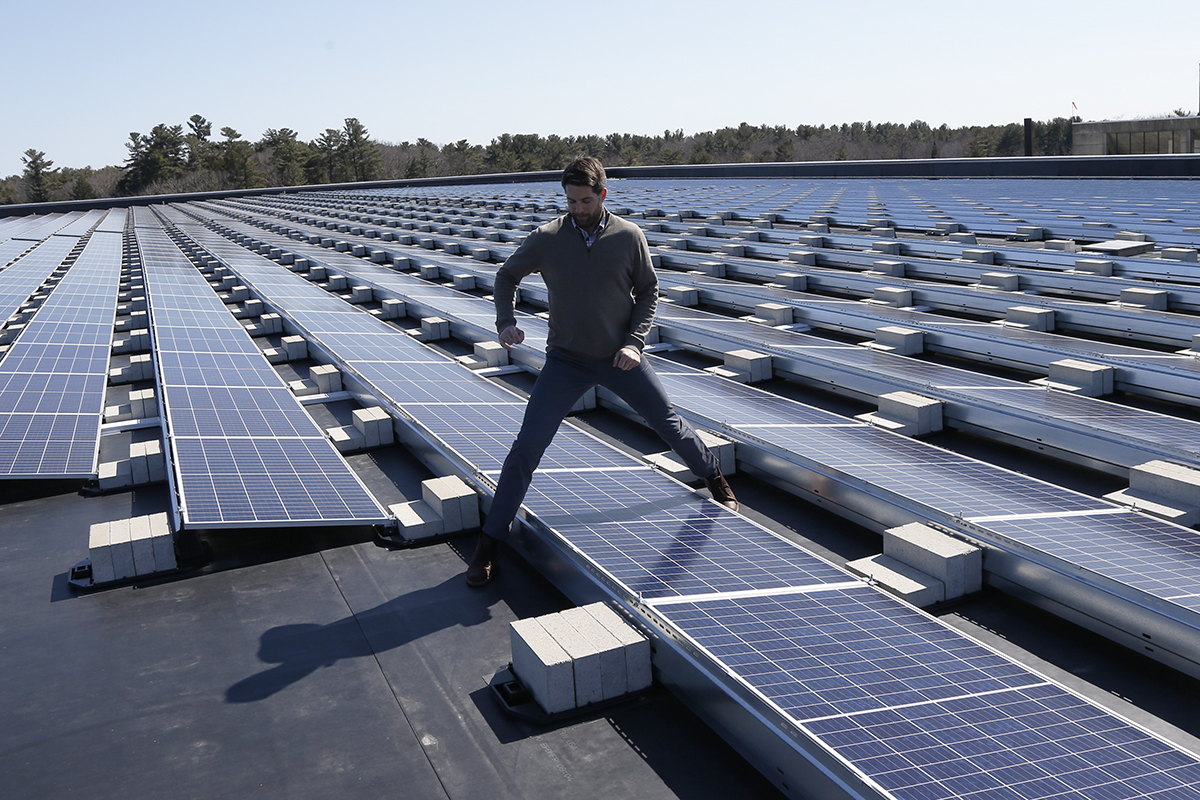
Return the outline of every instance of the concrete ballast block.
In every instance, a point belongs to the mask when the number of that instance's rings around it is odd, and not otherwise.
[[[405,539],[412,540],[432,537],[443,534],[444,530],[442,517],[423,500],[416,500],[403,503],[390,505],[388,510],[396,519],[399,532]]]
[[[126,519],[112,521],[109,526],[109,544],[111,549],[115,579],[119,580],[136,577],[137,573],[135,567],[132,543],[130,537],[130,521]]]
[[[1095,275],[1105,277],[1112,277],[1114,265],[1111,261],[1095,259],[1077,259],[1074,264],[1074,270],[1077,272]]]
[[[1152,310],[1168,310],[1170,293],[1168,291],[1133,287],[1121,289],[1119,302],[1123,305],[1128,305],[1140,307]]]
[[[540,618],[544,629],[559,645],[566,652],[572,663],[575,694],[575,707],[582,707],[603,699],[601,657],[601,651],[596,643],[581,634],[578,629],[559,614],[553,614]]]
[[[1129,473],[1130,489],[1105,495],[1106,498],[1124,505],[1136,507],[1140,510],[1185,526],[1191,526],[1200,522],[1200,470],[1160,460],[1155,460],[1131,468]]]
[[[328,394],[341,391],[343,387],[340,370],[335,365],[329,364],[315,365],[309,371],[310,379],[315,382],[319,393]]]
[[[746,374],[750,383],[768,380],[773,376],[773,364],[771,356],[746,349],[725,352],[724,365],[728,368]]]
[[[975,263],[986,264],[995,264],[995,252],[990,250],[965,248],[961,254],[961,260]]]
[[[903,355],[915,355],[923,352],[923,331],[905,328],[901,326],[883,326],[875,330],[875,340],[873,344],[879,349]]]
[[[1043,332],[1049,332],[1055,330],[1055,321],[1054,310],[1027,306],[1014,306],[1007,309],[1004,323],[1012,327],[1020,327]]]
[[[596,603],[581,607],[615,637],[624,653],[627,687],[629,692],[635,692],[647,688],[652,684],[651,651],[649,639],[635,628],[624,618],[605,603]]]
[[[942,401],[926,397],[911,392],[902,391],[883,394],[878,397],[878,411],[874,414],[859,415],[858,418],[873,422],[878,418],[898,424],[895,430],[906,435],[917,436],[942,430],[943,418],[942,409],[943,405]]]
[[[793,324],[793,306],[772,302],[756,304],[754,317],[772,326]]]
[[[474,343],[473,350],[474,355],[489,367],[497,367],[509,364],[509,351],[496,341],[483,341]]]
[[[911,290],[898,287],[886,286],[879,286],[874,288],[870,302],[896,308],[907,308],[913,306],[912,294]]]
[[[871,273],[890,277],[897,277],[901,278],[905,277],[906,271],[906,265],[904,262],[892,260],[876,260],[872,265]]]
[[[803,292],[807,291],[807,276],[801,274],[786,272],[781,272],[776,275],[772,283],[788,290]]]
[[[945,599],[945,587],[940,581],[910,566],[885,555],[878,555],[847,562],[846,567],[852,572],[868,578],[890,593],[918,607],[925,607],[941,602]]]
[[[430,479],[422,482],[422,499],[442,517],[444,529],[447,533],[476,528],[480,525],[479,502],[478,494],[458,476],[446,476],[440,478]]]
[[[544,712],[551,714],[575,708],[574,668],[569,655],[545,629],[538,618],[513,621],[510,626],[510,639],[512,654],[513,672],[531,693]]]
[[[884,536],[884,555],[906,564],[941,581],[945,588],[945,599],[952,599],[982,590],[982,551],[969,543],[938,531],[921,523],[911,523],[906,525],[886,530]]]
[[[980,287],[1014,292],[1019,291],[1020,279],[1018,275],[995,272],[987,272],[980,275]]]
[[[664,292],[666,298],[679,305],[687,307],[691,307],[697,305],[699,301],[699,297],[698,292],[695,288],[683,286],[672,286],[666,288]]]
[[[1064,359],[1049,363],[1048,378],[1036,382],[1090,397],[1099,397],[1113,393],[1115,368],[1111,366],[1095,364],[1076,359]]]
[[[173,570],[178,566],[174,545],[174,539],[169,518],[166,512],[158,512],[148,516],[150,528],[150,537],[154,554],[155,567],[158,572]]]
[[[606,700],[622,696],[628,692],[628,682],[624,649],[621,642],[584,608],[576,607],[561,611],[559,616],[576,630],[599,654],[601,700]]]
[[[155,564],[153,542],[152,543],[150,519],[146,516],[138,516],[130,519],[130,540],[133,554],[135,571],[138,576],[153,574],[158,571]]]
[[[109,535],[110,522],[92,523],[89,532],[89,557],[91,561],[92,573],[92,578],[95,583],[108,583],[116,580]]]

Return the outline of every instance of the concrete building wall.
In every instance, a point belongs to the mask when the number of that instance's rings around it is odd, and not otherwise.
[[[1110,121],[1074,123],[1072,127],[1073,143],[1073,155],[1122,155],[1200,153],[1200,116],[1122,121]]]

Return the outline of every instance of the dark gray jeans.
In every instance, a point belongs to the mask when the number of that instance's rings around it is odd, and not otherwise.
[[[627,371],[614,367],[611,362],[585,362],[549,352],[528,402],[519,434],[503,465],[495,496],[482,531],[495,538],[504,539],[525,496],[536,468],[566,415],[587,390],[601,385],[618,396],[649,424],[683,460],[693,473],[704,480],[719,475],[719,463],[715,455],[703,444],[690,424],[676,414],[659,380],[645,357],[637,367]]]

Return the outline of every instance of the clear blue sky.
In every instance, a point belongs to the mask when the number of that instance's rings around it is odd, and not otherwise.
[[[130,131],[147,132],[157,123],[182,124],[195,112],[254,141],[268,128],[292,127],[306,141],[353,115],[379,140],[488,143],[502,132],[552,134],[699,132],[742,123],[790,126],[861,121],[961,125],[1006,123],[1080,115],[1086,120],[1156,116],[1200,106],[1200,4],[1193,0],[1162,0],[1148,5],[1108,0],[986,3],[934,0],[876,2],[605,0],[589,3],[460,0],[456,2],[262,0],[167,2],[41,0],[9,4],[0,15],[5,33],[0,59],[4,87],[0,131],[0,177],[20,173],[25,149],[43,150],[58,167],[121,164]]]

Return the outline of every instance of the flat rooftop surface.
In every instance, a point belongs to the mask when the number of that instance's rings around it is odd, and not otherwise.
[[[205,557],[181,575],[94,592],[80,592],[67,586],[68,569],[86,554],[87,527],[93,522],[161,510],[167,505],[164,487],[88,497],[69,487],[27,483],[6,485],[0,507],[0,668],[6,687],[0,698],[0,768],[7,798],[37,798],[82,793],[91,798],[218,797],[605,798],[772,798],[781,794],[676,698],[664,690],[562,723],[544,727],[507,715],[486,682],[510,660],[509,622],[571,606],[552,584],[511,550],[502,551],[498,579],[480,591],[466,587],[461,577],[474,534],[421,548],[389,549],[368,529],[239,530],[201,533]],[[945,620],[1182,745],[1200,750],[1200,696],[1192,679],[997,592],[988,592],[940,614]],[[731,478],[747,515],[839,562],[879,551],[878,537],[744,475]],[[633,449],[653,449],[651,436],[609,411],[593,411],[582,418],[596,433]],[[1017,452],[1000,452],[1034,471],[1055,465]],[[418,470],[411,464],[383,464],[394,473]]]

